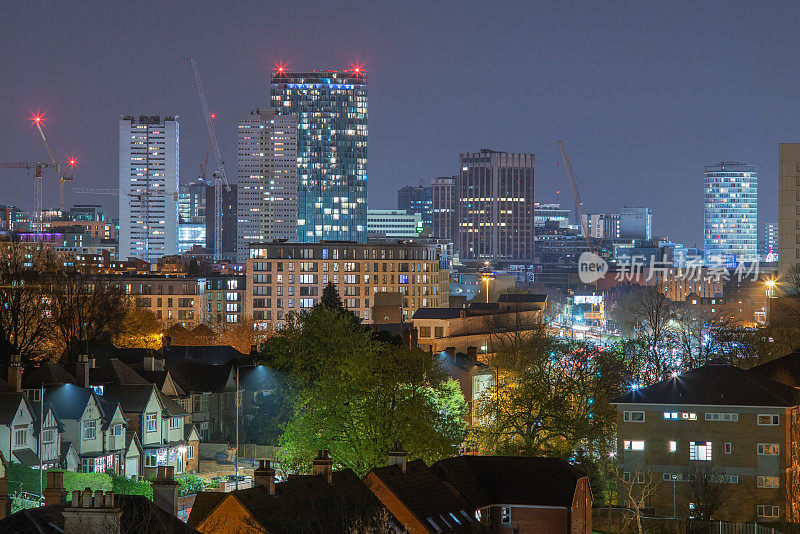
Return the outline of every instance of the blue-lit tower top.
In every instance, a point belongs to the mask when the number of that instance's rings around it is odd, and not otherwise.
[[[297,156],[298,178],[297,238],[299,242],[317,242],[325,240],[366,242],[367,230],[367,148],[368,130],[367,79],[362,67],[357,65],[341,70],[314,70],[306,72],[291,72],[283,65],[277,65],[271,76],[270,104],[278,113],[298,115]]]

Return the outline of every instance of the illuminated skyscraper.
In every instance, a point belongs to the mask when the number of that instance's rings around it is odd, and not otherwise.
[[[139,116],[138,120],[132,116],[123,116],[119,124],[119,210],[120,220],[119,243],[119,259],[124,260],[134,256],[152,262],[165,255],[177,254],[178,248],[179,125],[177,117]]]
[[[417,213],[421,215],[422,226],[426,229],[430,228],[432,224],[432,187],[421,186],[404,186],[398,190],[398,209],[403,210],[408,214],[413,214]]]
[[[329,240],[365,242],[367,233],[367,139],[368,135],[367,82],[366,76],[359,66],[350,69],[301,72],[289,72],[282,66],[275,69],[271,78],[271,106],[278,113],[298,116],[297,147],[298,185],[297,192],[297,241],[302,242],[315,242]]]
[[[758,175],[756,166],[739,162],[722,162],[707,165],[705,169],[704,218],[704,243],[706,263],[733,265],[740,262],[758,261],[757,242],[757,195]]]

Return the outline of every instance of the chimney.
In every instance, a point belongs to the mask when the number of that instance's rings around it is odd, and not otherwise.
[[[177,515],[177,501],[179,485],[175,482],[174,475],[174,466],[158,466],[156,478],[152,483],[153,495],[153,502],[165,510],[173,515]]]
[[[162,340],[162,353],[170,349],[171,343],[171,337],[167,335],[163,335]]]
[[[66,502],[66,497],[67,493],[63,485],[63,471],[47,471],[47,478],[46,487],[44,490],[44,497],[45,505],[58,504],[62,504]]]
[[[401,470],[404,474],[406,472],[407,464],[407,452],[402,449],[402,445],[396,444],[393,449],[389,451],[389,465],[397,465]]]
[[[85,534],[100,533],[119,534],[121,530],[121,522],[122,510],[116,505],[114,493],[97,490],[94,495],[89,487],[83,491],[76,490],[72,492],[72,502],[61,511],[64,518],[64,534]]]
[[[22,374],[23,370],[21,364],[21,354],[12,354],[9,360],[7,380],[14,392],[22,392]]]
[[[155,371],[155,356],[151,354],[146,354],[143,359],[143,366],[146,371]]]
[[[11,515],[11,498],[8,492],[8,480],[5,476],[0,479],[0,520],[5,518]]]
[[[78,355],[76,370],[76,378],[79,385],[85,388],[89,388],[89,373],[90,365],[88,355],[84,354]]]
[[[455,362],[456,356],[456,348],[452,346],[450,346],[445,348],[444,352],[448,355],[453,362]]]
[[[269,460],[259,460],[259,467],[254,472],[254,485],[257,487],[265,487],[268,491],[269,495],[275,495],[275,470],[271,468]]]
[[[472,360],[477,360],[477,347],[475,346],[471,346],[467,347],[467,353],[468,357]]]
[[[332,461],[329,457],[329,450],[319,450],[317,457],[313,460],[312,469],[312,473],[315,475],[325,475],[327,481],[330,485],[332,482]]]

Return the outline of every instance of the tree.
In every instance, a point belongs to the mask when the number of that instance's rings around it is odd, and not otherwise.
[[[723,468],[713,467],[709,461],[692,461],[688,467],[684,469],[684,476],[689,482],[688,487],[691,500],[694,504],[693,517],[702,520],[712,520],[717,511],[724,505],[730,494],[730,484],[725,484],[725,472]]]
[[[349,314],[320,303],[310,312],[296,316],[280,331],[261,346],[264,363],[287,373],[293,392],[294,410],[280,441],[284,463],[292,470],[306,472],[319,449],[329,449],[337,464],[363,475],[373,467],[385,464],[387,451],[401,442],[412,456],[431,462],[456,453],[464,432],[465,403],[458,384],[446,378],[438,363],[429,353],[378,342],[369,331],[353,321]]]
[[[126,313],[125,297],[119,288],[90,273],[79,271],[73,268],[59,270],[55,275],[52,288],[52,313],[54,321],[54,333],[60,345],[66,347],[67,353],[73,356],[87,350],[103,338],[109,339],[122,331]]]
[[[52,317],[51,298],[52,275],[58,266],[52,249],[43,246],[14,243],[7,243],[0,245],[0,326],[0,356],[3,362],[7,362],[10,355],[21,354],[25,360],[33,359],[46,353],[49,347],[53,321]]]
[[[161,349],[162,335],[162,326],[153,313],[139,308],[132,304],[128,305],[122,324],[120,332],[114,338],[114,344],[119,347],[124,348],[140,348],[156,350]]]
[[[636,533],[641,534],[647,532],[642,521],[650,497],[657,492],[661,481],[661,477],[648,470],[643,470],[641,466],[637,465],[633,472],[617,472],[617,477],[620,496],[623,498],[624,504],[631,512],[626,518],[622,531],[625,532],[632,525]]]
[[[571,458],[580,450],[588,451],[594,458],[599,458],[612,449],[610,438],[617,413],[609,401],[621,393],[621,386],[630,369],[615,349],[600,348],[588,343],[575,343],[549,336],[543,328],[514,343],[499,347],[489,363],[496,369],[499,380],[477,400],[476,428],[472,432],[472,439],[479,452],[528,456],[547,455]]]

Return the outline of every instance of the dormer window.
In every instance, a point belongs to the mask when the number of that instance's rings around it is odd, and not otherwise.
[[[146,432],[153,432],[157,431],[157,414],[153,413],[147,413],[145,416],[145,428]]]

